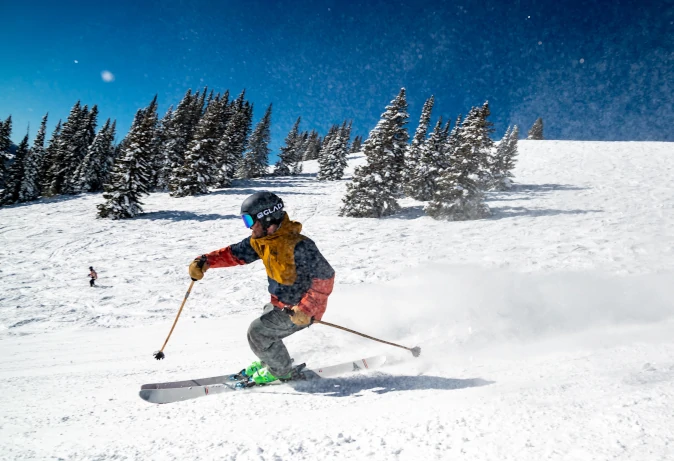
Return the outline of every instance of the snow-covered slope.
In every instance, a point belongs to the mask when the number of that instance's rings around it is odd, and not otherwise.
[[[206,196],[175,199],[156,193],[145,199],[146,214],[134,220],[118,222],[95,219],[97,194],[47,200],[0,210],[0,459],[577,459],[674,459],[674,334],[674,145],[667,143],[625,143],[522,141],[514,191],[490,194],[491,219],[450,224],[424,217],[422,203],[404,200],[401,214],[381,220],[337,217],[346,182],[320,183],[314,180],[315,165],[308,161],[302,177],[243,182]],[[136,393],[142,383],[209,376],[238,370],[253,358],[246,344],[245,330],[267,299],[266,278],[261,264],[209,271],[205,279],[196,284],[160,363],[150,355],[161,347],[188,286],[187,265],[197,255],[240,240],[247,235],[238,213],[240,203],[250,192],[271,189],[283,197],[292,218],[299,221],[337,271],[337,284],[324,319],[402,344],[422,347],[422,358],[318,324],[286,341],[295,359],[318,365],[380,353],[389,354],[392,364],[377,374],[305,385],[275,387],[256,394],[237,393],[162,406],[148,405]],[[98,270],[100,288],[90,289],[86,278],[90,264]],[[350,169],[363,159],[354,155]]]

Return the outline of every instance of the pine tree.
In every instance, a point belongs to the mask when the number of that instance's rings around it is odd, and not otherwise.
[[[104,125],[95,137],[88,150],[76,174],[78,181],[80,192],[97,192],[103,190],[104,182],[111,168],[114,154],[113,146],[113,142],[115,134],[115,123],[107,119]]]
[[[301,117],[298,117],[290,132],[288,134],[285,139],[285,145],[280,149],[279,159],[275,165],[273,174],[277,176],[289,176],[297,161],[296,154],[297,142],[300,136],[299,133],[299,125],[301,121]]]
[[[335,126],[334,131],[329,138],[329,142],[323,146],[319,160],[319,171],[317,177],[320,180],[340,180],[343,176],[345,170],[347,166],[348,146],[348,141],[350,137],[352,122],[347,125],[346,121],[339,127]]]
[[[350,150],[350,153],[355,153],[359,152],[362,148],[362,136],[356,136],[354,139],[353,143]]]
[[[72,144],[68,149],[69,154],[66,158],[68,165],[68,172],[65,177],[65,182],[61,191],[62,194],[75,194],[80,192],[80,187],[78,171],[80,168],[89,148],[95,137],[97,123],[98,109],[95,104],[90,111],[86,105],[85,105],[82,111],[81,118]]]
[[[446,150],[446,142],[443,143],[445,128],[441,117],[436,124],[429,138],[425,140],[420,149],[420,156],[411,184],[415,187],[410,191],[410,195],[418,200],[427,201],[432,199],[437,188],[437,181],[444,171],[449,165],[449,161]]]
[[[309,137],[309,133],[305,131],[298,136],[295,142],[294,153],[294,162],[291,171],[291,175],[298,175],[302,173],[303,169],[303,160],[304,154],[306,150]]]
[[[493,188],[500,191],[509,190],[512,186],[512,178],[515,176],[511,173],[515,166],[517,154],[517,144],[519,133],[520,132],[516,124],[511,132],[509,127],[499,144],[496,150],[495,159],[493,166],[493,175],[494,179]]]
[[[215,161],[217,170],[215,187],[226,187],[230,186],[242,162],[244,152],[247,146],[251,128],[252,120],[252,106],[245,99],[245,89],[232,103],[228,109],[229,113],[224,131],[215,151]]]
[[[155,175],[152,182],[153,190],[162,191],[168,190],[168,180],[170,176],[171,170],[170,162],[168,158],[165,148],[170,135],[173,116],[173,106],[170,106],[165,114],[158,123],[155,139],[156,149],[156,153],[153,168]]]
[[[107,201],[97,206],[99,217],[103,218],[120,219],[131,218],[143,212],[140,199],[144,195],[149,194],[151,187],[152,166],[151,159],[157,120],[156,105],[151,104],[146,110],[140,109],[137,114],[135,123],[122,144],[122,150],[119,157],[115,161],[109,180],[105,187],[103,198]]]
[[[121,145],[114,146],[114,142],[116,135],[116,120],[113,120],[108,130],[108,135],[105,141],[107,142],[101,150],[103,157],[100,168],[100,187],[94,190],[98,191],[96,192],[104,190],[104,185],[107,184],[115,161],[121,153]]]
[[[270,132],[272,108],[272,104],[270,104],[263,117],[257,125],[250,137],[246,151],[239,171],[238,176],[246,179],[259,177],[266,174],[270,150],[268,146],[270,139]]]
[[[6,205],[15,203],[19,201],[21,187],[24,177],[24,161],[28,153],[28,134],[26,134],[21,143],[20,143],[16,152],[14,160],[7,173],[5,183],[5,187],[0,196],[0,205]]]
[[[313,160],[317,160],[322,146],[321,141],[319,134],[316,130],[312,130],[308,136],[306,143],[305,142],[302,158],[305,161]]]
[[[174,175],[179,169],[183,167],[185,160],[185,153],[192,135],[192,126],[194,115],[194,99],[198,98],[192,95],[191,90],[188,90],[182,100],[178,105],[162,135],[163,143],[160,149],[165,159],[161,170],[157,172],[156,185],[160,190],[164,190],[165,186],[171,192],[174,183]]]
[[[422,198],[427,195],[421,186],[425,181],[426,168],[421,165],[422,153],[425,144],[434,103],[434,96],[432,96],[424,102],[418,126],[413,137],[412,142],[408,147],[405,159],[405,168],[403,178],[405,185],[405,190],[406,194],[419,200],[426,200],[429,198]]]
[[[11,114],[4,122],[0,121],[0,188],[4,187],[6,183],[7,174],[7,167],[6,165],[10,157],[11,135],[12,121]]]
[[[62,121],[59,119],[45,150],[45,155],[43,159],[39,176],[40,180],[40,189],[42,195],[46,195],[45,192],[51,183],[52,179],[51,172],[55,171],[54,164],[56,158],[57,148],[62,128]]]
[[[324,142],[320,151],[318,160],[319,168],[317,175],[317,179],[320,181],[341,179],[342,173],[339,169],[340,148],[342,144],[340,139],[341,135],[341,128],[337,125],[333,125],[326,136],[327,142]],[[339,178],[335,177],[337,172],[339,172]]]
[[[478,186],[483,190],[488,190],[492,182],[490,173],[493,160],[494,142],[491,137],[494,131],[493,124],[488,118],[490,114],[488,102],[485,102],[483,106],[479,109],[479,116],[477,120],[477,125],[469,127],[464,131],[464,136],[468,137],[472,137],[472,141],[475,155],[478,156],[479,167],[478,174]]]
[[[332,125],[325,136],[322,141],[320,150],[317,157],[319,169],[317,176],[317,180],[326,180],[324,176],[328,170],[328,163],[332,162],[333,139],[336,137],[339,129],[339,125]]]
[[[42,164],[45,154],[45,149],[44,145],[46,133],[46,126],[48,118],[47,113],[42,120],[37,134],[32,147],[29,151],[24,161],[24,170],[23,179],[20,188],[18,201],[25,202],[35,200],[39,197],[41,192],[40,183],[40,173],[42,169]]]
[[[215,155],[219,140],[221,117],[220,103],[216,101],[211,101],[196,128],[193,139],[189,143],[183,166],[176,171],[174,177],[170,196],[179,197],[204,194],[208,194],[208,187],[215,182],[214,177],[216,172],[215,163]]]
[[[543,120],[539,117],[534,123],[528,133],[527,140],[544,140],[543,131]]]
[[[426,213],[436,219],[459,220],[479,219],[489,215],[489,209],[484,202],[484,196],[478,185],[479,176],[482,166],[482,153],[481,146],[484,141],[483,136],[485,112],[482,108],[473,107],[462,123],[460,129],[454,128],[458,138],[453,140],[451,133],[448,142],[456,142],[456,147],[451,154],[448,167],[441,173],[436,183],[435,195],[426,207]]]
[[[407,105],[404,87],[398,95],[387,107],[376,127],[371,131],[369,137],[364,145],[364,152],[366,159],[366,164],[358,167],[355,172],[353,182],[347,185],[347,194],[343,200],[344,205],[340,211],[340,216],[361,217],[380,217],[393,214],[400,209],[395,197],[399,192],[401,185],[402,168],[404,160],[404,154],[409,136],[405,127],[408,119]]]
[[[72,192],[68,183],[83,157],[81,154],[82,148],[82,138],[86,131],[88,111],[87,106],[81,107],[78,100],[71,110],[67,120],[62,126],[60,134],[56,141],[54,148],[53,158],[51,159],[50,170],[46,176],[49,183],[43,185],[43,195],[50,196]]]

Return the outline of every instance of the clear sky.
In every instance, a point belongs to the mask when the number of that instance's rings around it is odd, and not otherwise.
[[[107,116],[118,120],[118,141],[126,133],[136,110],[158,94],[161,113],[179,101],[187,89],[209,88],[238,94],[244,87],[255,106],[254,121],[258,120],[269,103],[273,103],[272,147],[276,151],[298,115],[303,117],[302,127],[325,133],[331,124],[353,118],[355,134],[367,135],[401,86],[407,88],[410,107],[410,133],[415,129],[424,99],[436,95],[434,115],[454,118],[489,99],[498,138],[509,123],[519,124],[525,133],[538,116],[544,117],[546,138],[591,140],[674,140],[674,8],[671,0],[607,1],[510,1],[494,0],[453,2],[431,1],[258,1],[90,1],[72,2],[0,0],[0,119],[12,114],[14,122],[13,141],[19,141],[30,123],[32,138],[43,114],[50,112],[50,131],[78,99],[89,105],[98,104],[102,123]],[[101,77],[106,70],[114,80]]]

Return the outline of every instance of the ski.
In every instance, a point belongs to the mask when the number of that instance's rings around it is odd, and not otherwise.
[[[187,400],[210,395],[236,391],[242,391],[247,392],[258,389],[262,389],[273,386],[291,383],[294,381],[277,381],[263,385],[253,385],[249,387],[241,387],[241,380],[237,379],[237,373],[227,375],[191,380],[171,382],[146,384],[142,385],[139,395],[142,399],[150,403],[163,404]],[[384,365],[386,361],[386,356],[374,356],[372,357],[319,368],[303,369],[302,373],[307,380],[329,378],[345,374],[378,368]]]

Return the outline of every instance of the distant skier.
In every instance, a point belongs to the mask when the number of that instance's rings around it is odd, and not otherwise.
[[[291,359],[282,339],[309,326],[315,320],[320,320],[326,309],[328,296],[332,293],[335,272],[320,252],[312,240],[300,234],[302,226],[299,222],[291,221],[284,209],[283,201],[271,192],[258,192],[248,197],[241,206],[241,215],[246,227],[251,229],[251,235],[240,242],[198,257],[189,265],[189,274],[193,279],[200,280],[208,269],[248,264],[261,259],[267,272],[271,302],[264,306],[263,314],[250,324],[247,335],[250,347],[259,360],[254,362],[244,370],[244,374],[255,383],[260,384],[295,378]]]
[[[97,274],[93,267],[91,266],[89,267],[90,273],[89,272],[90,282],[90,287],[95,287],[95,281],[97,278]]]

